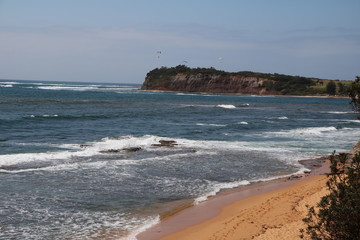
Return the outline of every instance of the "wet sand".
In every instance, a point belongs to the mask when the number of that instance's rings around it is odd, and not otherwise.
[[[307,210],[306,205],[315,205],[327,191],[325,186],[326,178],[325,173],[329,171],[329,164],[323,160],[318,159],[314,160],[302,161],[305,167],[312,168],[312,172],[308,174],[299,175],[267,182],[263,182],[254,184],[234,190],[223,192],[212,198],[195,206],[186,209],[164,219],[158,224],[142,233],[137,236],[137,240],[153,240],[157,239],[166,240],[191,240],[195,239],[199,240],[204,239],[208,240],[213,239],[221,240],[236,239],[300,239],[299,229],[304,226],[301,219],[305,217]]]

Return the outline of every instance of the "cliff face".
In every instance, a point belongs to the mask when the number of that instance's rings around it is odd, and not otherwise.
[[[330,81],[320,79],[297,76],[293,76],[275,73],[261,73],[248,71],[234,72],[228,72],[217,70],[213,68],[190,68],[184,65],[177,65],[179,66],[169,68],[167,67],[156,68],[147,73],[145,80],[141,89],[146,90],[176,91],[179,92],[195,92],[244,94],[265,95],[318,95],[324,93],[323,81]]]
[[[247,77],[239,75],[225,75],[199,73],[195,74],[178,73],[172,76],[158,77],[155,80],[151,75],[146,77],[141,89],[146,90],[159,90],[168,91],[191,92],[225,93],[255,94],[257,95],[268,94],[276,94],[276,91],[269,91],[264,87],[264,83],[267,82],[272,84],[275,81],[264,78],[254,77]]]

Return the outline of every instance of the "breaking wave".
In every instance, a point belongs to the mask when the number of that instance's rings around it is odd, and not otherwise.
[[[219,104],[221,105],[217,105],[217,107],[228,109],[235,109],[236,107],[236,106],[228,104]]]

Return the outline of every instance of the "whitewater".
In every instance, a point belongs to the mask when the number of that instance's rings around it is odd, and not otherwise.
[[[183,203],[197,204],[225,189],[240,187],[261,181],[265,181],[306,171],[299,161],[331,154],[335,150],[339,152],[349,151],[360,138],[360,122],[352,110],[348,99],[302,97],[274,97],[148,92],[139,90],[140,85],[128,84],[79,83],[0,80],[0,239],[93,239],[100,238],[123,239],[135,239],[136,234],[157,223],[162,215]]]

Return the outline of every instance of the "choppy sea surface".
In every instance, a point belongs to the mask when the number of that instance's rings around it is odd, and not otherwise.
[[[360,138],[360,124],[347,99],[300,97],[270,97],[147,92],[139,90],[140,85],[18,81],[0,80],[0,239],[102,239],[134,239],[137,232],[159,221],[159,213],[170,203],[189,198],[195,204],[224,189],[236,187],[304,171],[298,160],[327,155],[334,151],[348,151]],[[161,146],[160,141],[176,141],[170,146]]]

